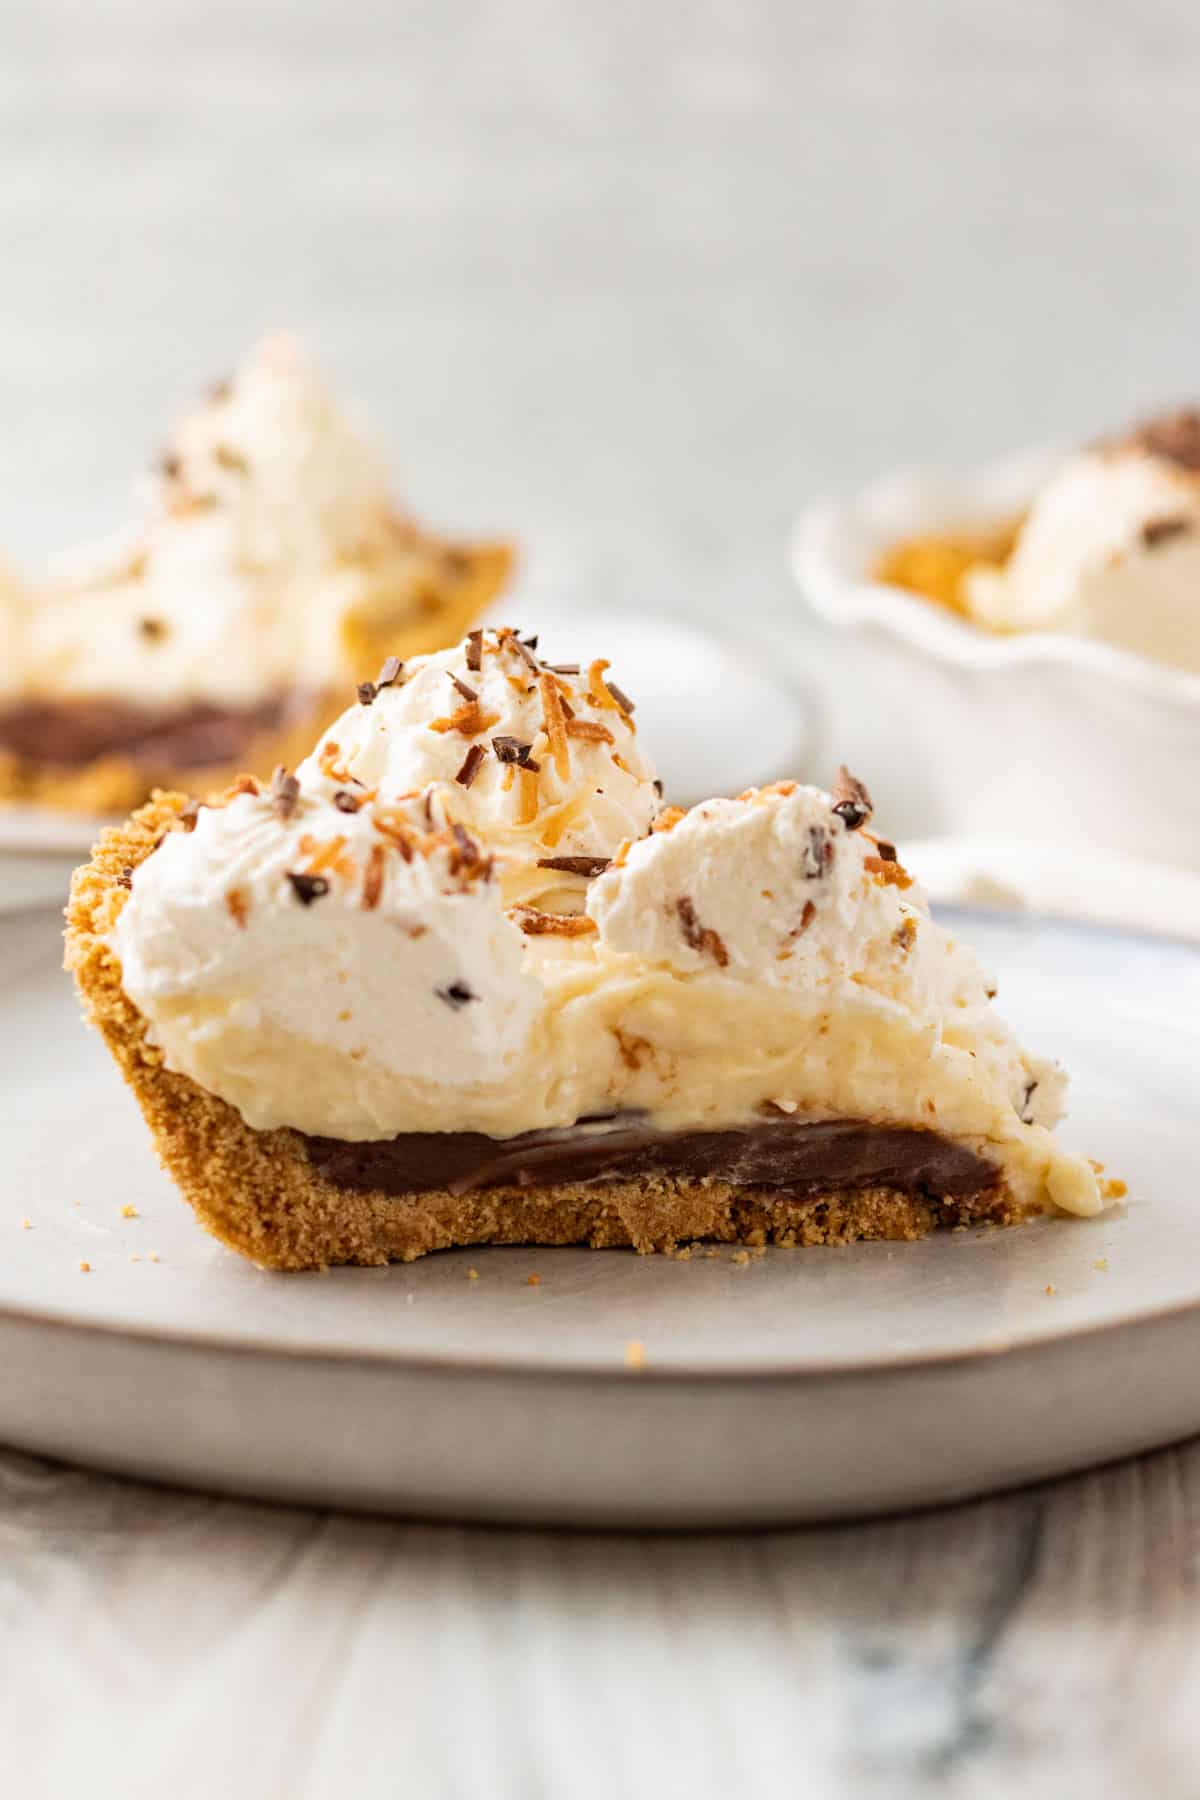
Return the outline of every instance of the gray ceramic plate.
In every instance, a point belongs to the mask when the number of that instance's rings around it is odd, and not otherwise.
[[[1099,1221],[1048,1221],[1011,1232],[951,1234],[913,1245],[785,1252],[735,1265],[729,1251],[681,1262],[617,1252],[493,1250],[441,1255],[408,1267],[287,1277],[260,1272],[207,1240],[158,1170],[134,1107],[97,1041],[80,1027],[51,914],[0,920],[4,1114],[0,1126],[0,1438],[31,1449],[155,1478],[273,1497],[463,1518],[650,1526],[756,1523],[858,1514],[948,1500],[1144,1449],[1200,1430],[1200,955],[1192,946],[976,914],[966,930],[1000,975],[1001,1001],[1031,1042],[1062,1054],[1075,1075],[1068,1138],[1129,1181],[1129,1203]],[[646,1368],[626,1367],[626,1344],[645,1344]]]

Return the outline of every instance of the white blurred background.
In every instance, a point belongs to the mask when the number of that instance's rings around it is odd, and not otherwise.
[[[1047,437],[1079,436],[1197,392],[1200,9],[1195,0],[903,0],[552,3],[548,0],[253,0],[43,0],[0,10],[0,546],[26,561],[123,518],[131,475],[153,454],[168,418],[265,328],[289,324],[308,336],[362,417],[390,447],[408,499],[449,526],[513,530],[526,549],[524,617],[545,597],[690,617],[763,643],[794,670],[821,656],[800,616],[785,564],[788,525],[802,500],[908,459],[967,460]]]

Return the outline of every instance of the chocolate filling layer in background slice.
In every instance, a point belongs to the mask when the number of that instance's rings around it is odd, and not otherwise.
[[[112,698],[71,698],[60,700],[26,700],[0,710],[0,750],[49,766],[76,769],[105,756],[123,756],[138,765],[191,769],[235,763],[258,735],[285,729],[312,711],[316,697],[309,693],[291,692],[271,697],[248,707],[225,707],[199,701],[165,709]]]
[[[498,1139],[477,1133],[402,1134],[394,1139],[353,1143],[313,1136],[305,1139],[311,1165],[338,1187],[394,1193],[435,1190],[462,1192],[495,1186],[634,1179],[650,1176],[710,1178],[749,1188],[786,1190],[790,1196],[813,1197],[831,1191],[883,1187],[934,1198],[972,1199],[996,1187],[1000,1175],[996,1165],[935,1132],[852,1121],[770,1121],[735,1130],[666,1132],[653,1130],[633,1115],[607,1121]]]

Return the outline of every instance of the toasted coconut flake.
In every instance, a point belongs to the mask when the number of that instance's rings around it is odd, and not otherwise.
[[[541,834],[542,842],[551,849],[560,842],[564,834],[575,822],[585,809],[589,795],[585,794],[576,794],[575,798],[547,817]]]
[[[620,704],[604,680],[604,673],[611,666],[608,659],[598,658],[589,663],[588,672],[587,699],[594,705],[603,710],[622,711]]]
[[[877,885],[882,886],[893,885],[902,890],[912,887],[912,878],[899,862],[874,855],[867,855],[864,859],[863,868],[875,878]]]
[[[220,807],[243,795],[259,796],[261,790],[259,782],[250,774],[241,774],[221,794],[215,804]]]
[[[568,937],[580,937],[595,934],[597,930],[596,922],[586,914],[565,914],[546,912],[530,906],[519,905],[508,908],[508,917],[527,935],[552,935]]]
[[[371,817],[374,828],[396,846],[406,862],[411,861],[413,856],[414,834],[408,814],[398,807],[377,804],[373,809]]]
[[[329,740],[322,745],[318,757],[318,765],[322,774],[334,783],[345,786],[352,785],[359,786],[363,785],[339,762],[340,746],[336,741]]]
[[[342,859],[342,852],[347,839],[342,835],[338,835],[321,844],[315,845],[313,853],[306,872],[312,876],[336,868]]]
[[[382,844],[377,843],[372,845],[368,858],[361,895],[360,905],[365,910],[373,910],[378,906],[382,893],[386,854]]]
[[[675,903],[686,943],[697,953],[711,955],[720,968],[728,965],[728,954],[721,938],[715,931],[700,924],[692,900],[686,896],[680,896]]]
[[[235,887],[226,892],[225,899],[226,908],[240,930],[246,928],[249,907],[247,898],[242,889]]]
[[[675,806],[664,809],[654,820],[651,827],[651,831],[656,834],[668,832],[674,828],[686,815],[685,810]]]
[[[477,736],[499,722],[499,715],[483,713],[478,699],[465,702],[454,714],[431,721],[428,728],[439,733],[456,731],[467,737]]]
[[[611,744],[615,741],[612,732],[601,721],[593,721],[572,717],[566,722],[566,734],[568,738]]]
[[[554,675],[542,673],[538,683],[541,696],[545,729],[558,776],[564,783],[570,779],[571,766],[562,696]]]
[[[527,764],[518,764],[517,769],[517,782],[518,802],[515,822],[519,825],[531,824],[537,817],[539,808],[539,775],[537,767],[531,767]]]

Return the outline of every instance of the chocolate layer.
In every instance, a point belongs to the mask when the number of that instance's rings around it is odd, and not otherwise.
[[[291,692],[270,697],[250,707],[229,707],[200,702],[166,708],[138,704],[115,698],[27,699],[0,710],[0,749],[33,762],[76,769],[105,756],[118,755],[139,766],[192,769],[236,763],[257,736],[288,728],[311,710],[315,698],[310,694]]]
[[[305,1139],[311,1164],[337,1187],[398,1193],[435,1190],[458,1192],[509,1184],[528,1185],[676,1176],[694,1180],[711,1178],[739,1186],[784,1191],[790,1196],[811,1197],[832,1191],[887,1187],[911,1195],[965,1200],[995,1188],[1000,1174],[995,1164],[933,1131],[878,1125],[860,1121],[766,1121],[735,1130],[657,1132],[636,1116],[626,1115],[565,1130],[529,1132],[504,1140],[473,1132],[404,1134],[389,1140],[349,1143],[317,1136]]]

